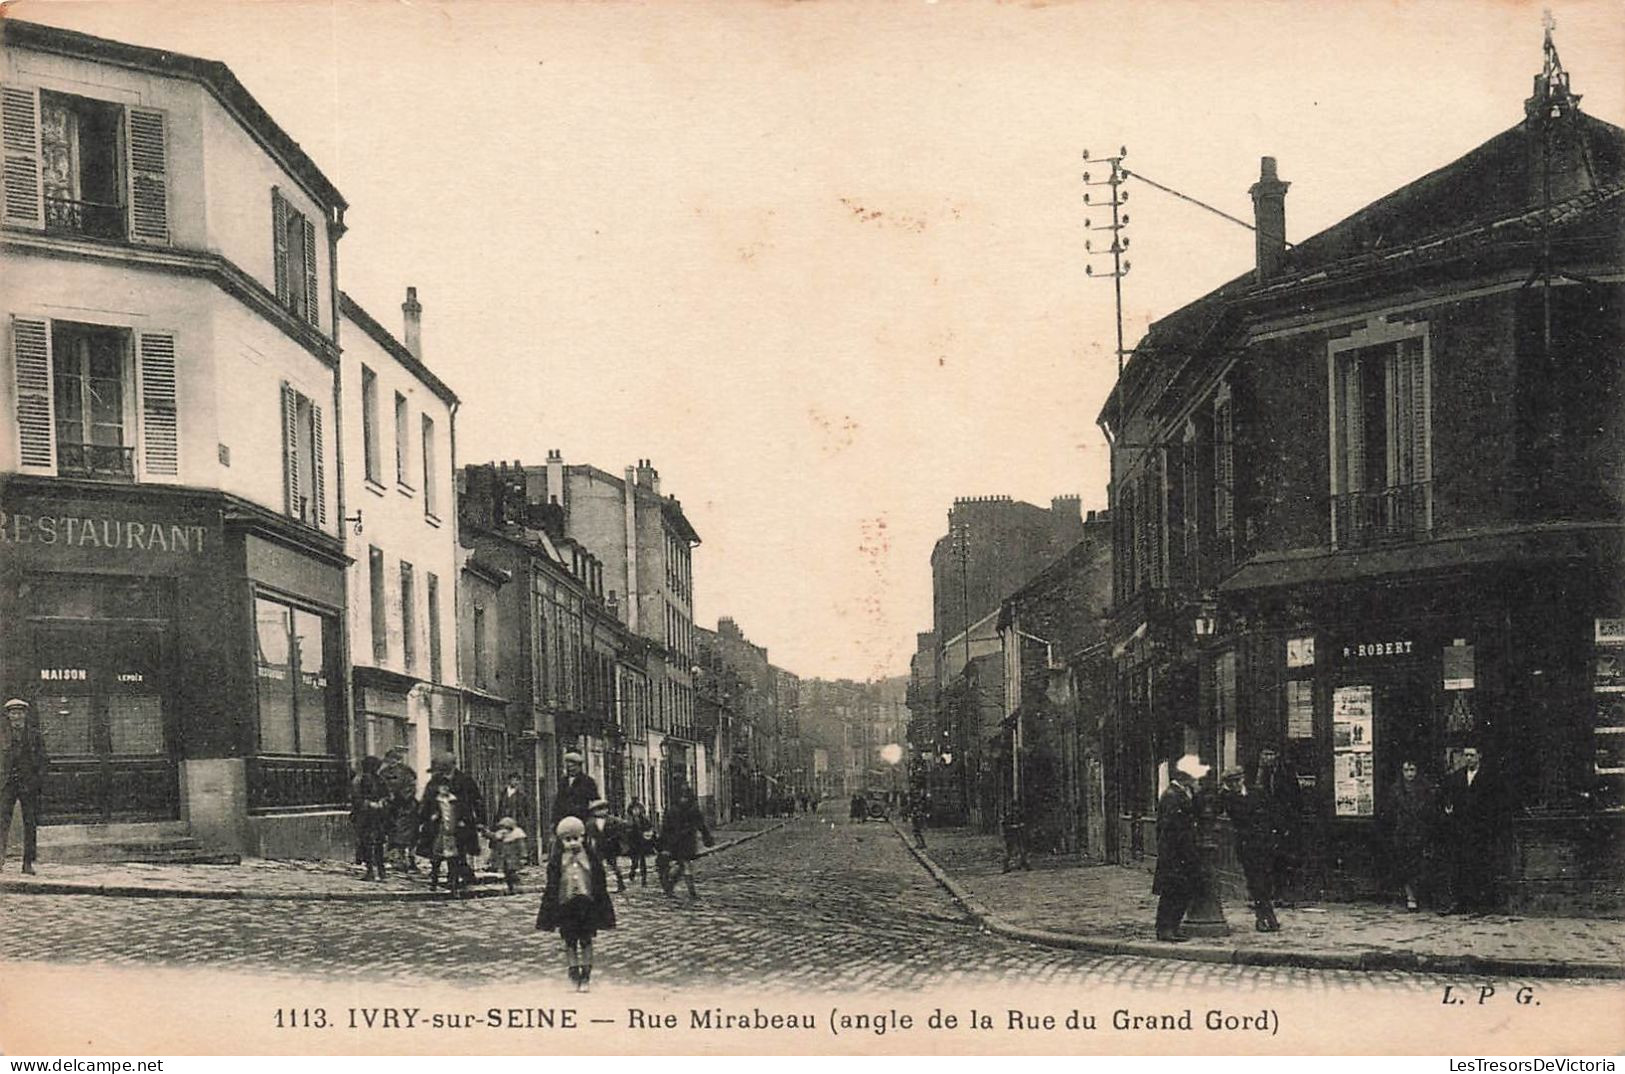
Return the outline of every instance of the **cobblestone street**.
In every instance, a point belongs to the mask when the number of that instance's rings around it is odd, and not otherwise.
[[[1203,987],[1248,990],[1286,985],[1321,990],[1437,991],[1452,978],[1397,972],[1318,971],[1289,967],[1250,967],[1090,954],[1030,945],[982,933],[912,858],[888,824],[799,818],[784,828],[698,863],[699,902],[666,898],[655,885],[634,888],[616,900],[621,927],[600,937],[594,983],[611,991],[621,984],[670,989],[741,986],[757,991],[914,990],[1004,982],[1052,986]],[[558,938],[532,930],[535,895],[448,902],[349,902],[179,899],[0,894],[0,960],[11,962],[203,967],[348,980],[493,984],[556,980],[564,987]]]

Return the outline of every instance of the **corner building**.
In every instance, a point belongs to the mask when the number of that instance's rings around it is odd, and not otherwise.
[[[339,192],[223,65],[7,19],[0,56],[5,181],[0,209],[0,312],[5,334],[0,394],[0,684],[34,703],[48,754],[41,855],[95,857],[98,839],[175,851],[284,855],[323,853],[348,841],[345,565],[337,464],[336,250],[346,205]]]

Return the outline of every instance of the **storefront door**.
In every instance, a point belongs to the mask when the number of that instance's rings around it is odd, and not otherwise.
[[[37,624],[34,634],[36,671],[34,700],[48,757],[42,821],[48,823],[169,820],[179,817],[178,776],[164,686],[164,633],[160,626],[104,623]]]

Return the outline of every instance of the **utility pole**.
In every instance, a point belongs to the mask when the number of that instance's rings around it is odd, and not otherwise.
[[[1086,230],[1111,232],[1111,241],[1107,250],[1097,253],[1093,248],[1093,240],[1086,240],[1085,249],[1090,256],[1111,255],[1112,272],[1098,274],[1113,280],[1115,304],[1117,373],[1121,377],[1126,353],[1123,331],[1122,279],[1130,270],[1131,264],[1123,258],[1130,240],[1121,233],[1129,223],[1129,216],[1121,210],[1129,193],[1121,188],[1128,175],[1121,163],[1127,152],[1126,147],[1120,147],[1117,155],[1098,159],[1109,167],[1106,179],[1097,179],[1087,170],[1082,176],[1085,187],[1107,187],[1110,191],[1105,201],[1092,200],[1093,195],[1087,190],[1082,197],[1086,205],[1109,207],[1111,215],[1109,223],[1096,227],[1088,217],[1084,222]],[[1097,275],[1092,264],[1085,264],[1086,275],[1093,277]],[[1082,155],[1085,162],[1091,161],[1090,151],[1084,150]]]

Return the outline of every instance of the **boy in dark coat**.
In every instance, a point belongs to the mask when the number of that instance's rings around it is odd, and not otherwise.
[[[585,825],[577,817],[567,816],[558,822],[554,843],[548,858],[545,887],[536,922],[537,930],[557,930],[566,945],[569,977],[578,992],[589,992],[594,939],[599,929],[613,929],[616,924],[614,909],[609,895],[602,861],[595,848],[585,837]]]
[[[391,798],[389,789],[379,774],[381,762],[377,756],[368,755],[362,759],[359,772],[351,782],[351,818],[356,840],[358,862],[366,867],[364,881],[385,880],[384,848],[387,836],[387,821]]]
[[[678,792],[676,799],[663,818],[661,833],[661,852],[656,861],[662,887],[668,896],[673,895],[679,878],[685,880],[690,899],[698,899],[690,863],[699,857],[701,841],[708,847],[713,845],[713,839],[693,791],[685,788]]]
[[[1243,871],[1250,900],[1255,912],[1257,932],[1279,931],[1281,927],[1274,910],[1273,866],[1275,855],[1275,839],[1274,832],[1261,812],[1259,795],[1249,792],[1243,768],[1236,767],[1225,770],[1220,797],[1221,808],[1230,818],[1235,838],[1237,855]]]
[[[592,843],[610,872],[615,876],[617,884],[616,893],[624,892],[626,886],[618,864],[624,838],[625,825],[621,819],[611,815],[608,801],[600,798],[593,801],[590,806],[590,815],[586,825],[588,841]]]

